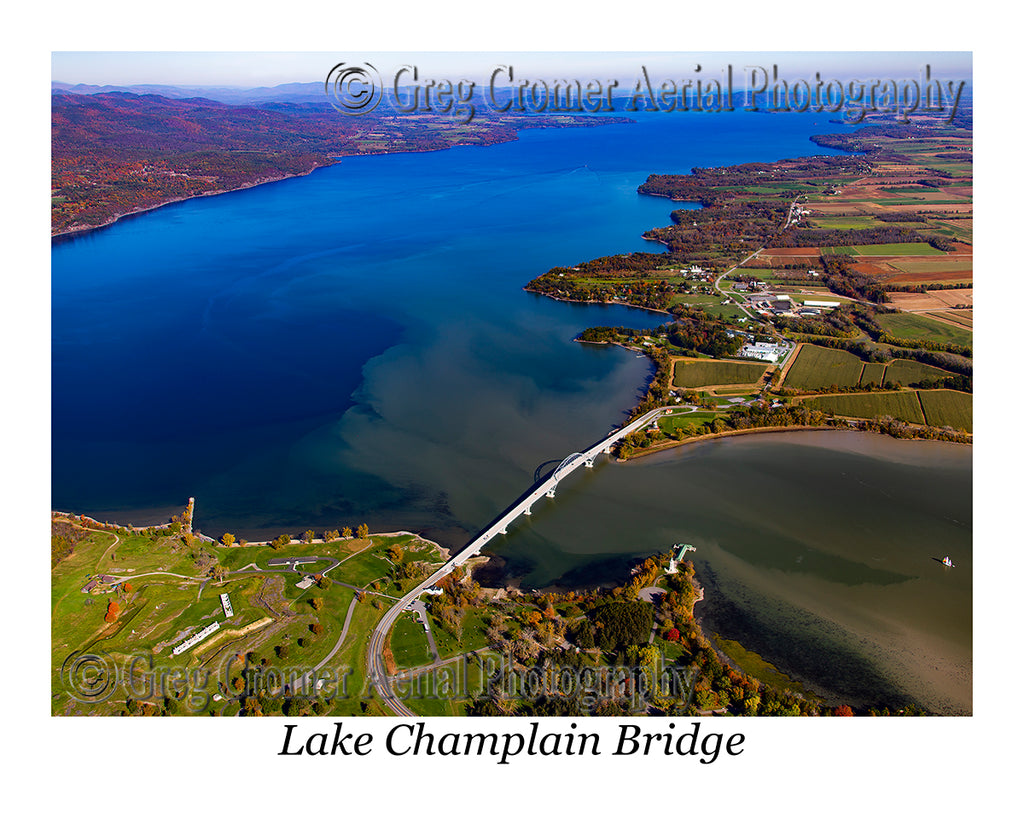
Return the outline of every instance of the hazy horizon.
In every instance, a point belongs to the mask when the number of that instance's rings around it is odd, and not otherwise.
[[[635,81],[644,67],[657,79],[715,76],[730,65],[740,81],[747,66],[778,67],[780,77],[813,79],[817,72],[824,79],[916,78],[930,65],[932,78],[972,81],[972,52],[897,51],[801,52],[767,51],[673,52],[656,51],[604,52],[489,51],[485,52],[357,52],[149,52],[51,51],[51,82],[103,86],[157,85],[248,89],[298,83],[322,82],[331,68],[339,62],[372,63],[384,77],[392,75],[404,65],[416,66],[424,76],[453,79],[486,80],[497,66],[513,65],[519,77],[539,79],[569,78]]]

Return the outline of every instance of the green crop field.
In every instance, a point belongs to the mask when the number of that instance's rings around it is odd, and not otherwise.
[[[942,427],[947,426],[972,432],[972,410],[973,402],[970,394],[949,390],[922,390],[918,393],[928,424]]]
[[[834,385],[838,387],[852,387],[859,383],[864,364],[861,360],[849,352],[805,344],[801,349],[785,380],[785,386],[796,389],[818,389],[827,388]]]
[[[860,385],[866,385],[870,383],[874,383],[878,386],[884,384],[884,376],[887,364],[878,362],[872,362],[870,363],[865,363],[860,379]]]
[[[886,370],[885,379],[888,382],[898,383],[906,386],[927,379],[945,378],[954,374],[949,371],[911,360],[903,359],[896,359],[889,364]]]
[[[886,256],[890,255],[909,256],[932,255],[945,255],[943,251],[937,249],[926,243],[913,242],[909,243],[897,243],[866,245],[852,246],[858,256]]]
[[[889,416],[912,423],[924,424],[925,420],[916,393],[912,391],[884,392],[856,394],[829,395],[805,399],[803,403],[815,409],[841,416],[860,418],[871,418],[883,416]]]
[[[960,328],[916,314],[908,313],[896,313],[892,314],[877,315],[876,319],[880,326],[893,336],[910,339],[950,343],[968,346],[972,344],[973,335],[971,331]]]
[[[971,272],[973,268],[973,261],[956,259],[930,260],[895,260],[888,262],[891,266],[905,273],[914,273]]]
[[[873,227],[879,223],[872,216],[834,216],[830,217],[811,217],[812,224],[815,228],[835,230],[842,229],[859,229]]]
[[[767,370],[767,365],[742,362],[711,360],[676,360],[674,366],[673,384],[677,387],[690,388],[723,384],[751,384],[759,381]]]

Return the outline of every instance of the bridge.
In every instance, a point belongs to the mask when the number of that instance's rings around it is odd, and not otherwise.
[[[598,455],[610,453],[615,444],[632,433],[657,423],[658,418],[673,408],[663,407],[652,410],[611,434],[584,451],[572,453],[559,464],[548,477],[534,484],[524,495],[466,544],[461,551],[405,595],[385,614],[372,633],[368,652],[368,675],[376,691],[387,705],[399,716],[415,716],[393,692],[383,659],[383,650],[386,636],[403,611],[424,592],[458,567],[479,554],[486,545],[497,536],[507,534],[509,525],[521,515],[531,516],[534,504],[544,497],[553,499],[559,482],[580,467],[592,468]]]

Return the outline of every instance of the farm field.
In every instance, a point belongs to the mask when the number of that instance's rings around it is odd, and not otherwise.
[[[862,385],[873,383],[877,385],[882,385],[885,381],[886,364],[881,362],[869,362],[864,364],[863,372],[862,372],[859,383]]]
[[[971,346],[973,335],[970,330],[958,327],[920,315],[909,313],[896,313],[876,315],[876,320],[889,334],[901,338],[948,343]]]
[[[885,377],[886,382],[892,382],[907,385],[927,379],[936,379],[948,377],[954,373],[936,367],[911,360],[903,359],[896,359],[887,365]]]
[[[973,271],[973,259],[948,258],[943,260],[920,259],[890,260],[888,264],[895,269],[905,273],[964,273]]]
[[[916,391],[900,391],[898,392],[879,392],[821,396],[803,399],[804,404],[819,410],[841,416],[859,418],[870,418],[889,416],[911,423],[924,424],[925,420]]]
[[[860,245],[824,248],[823,251],[829,253],[843,253],[862,256],[918,256],[945,255],[943,251],[937,249],[926,243],[917,242],[868,245]]]
[[[846,229],[859,229],[875,227],[882,223],[870,215],[859,215],[855,216],[812,216],[810,220],[814,228],[833,230]]]
[[[673,366],[673,385],[677,387],[691,388],[727,384],[754,384],[762,378],[768,365],[731,361],[675,359]]]
[[[953,390],[922,390],[918,393],[928,424],[942,427],[947,426],[972,432],[972,411],[973,403],[971,395]]]
[[[969,330],[973,329],[973,310],[951,310],[942,312],[934,311],[922,314],[931,317],[944,323],[949,322],[960,326]]]
[[[965,305],[969,307],[973,305],[973,287],[955,289],[927,291],[923,293],[888,293],[891,304],[901,310],[907,312],[924,312],[945,311],[960,305]]]
[[[838,387],[853,387],[859,383],[864,364],[859,358],[845,351],[805,344],[800,350],[798,355],[785,378],[784,386],[796,389],[823,389],[834,385]]]

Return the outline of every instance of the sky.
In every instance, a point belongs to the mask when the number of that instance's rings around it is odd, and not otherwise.
[[[900,79],[917,77],[927,64],[935,78],[971,81],[972,61],[971,52],[903,51],[794,52],[768,51],[615,51],[611,52],[563,51],[434,51],[377,51],[350,49],[345,51],[269,52],[231,51],[58,51],[52,52],[51,79],[58,82],[110,85],[148,84],[259,87],[294,82],[320,82],[337,62],[370,62],[386,76],[410,64],[431,76],[480,81],[498,66],[513,65],[518,75],[546,79],[565,77],[582,80],[616,78],[631,81],[643,68],[660,77],[714,76],[730,65],[737,77],[748,75],[748,66],[779,67],[780,76],[813,79],[818,72],[823,79]]]

